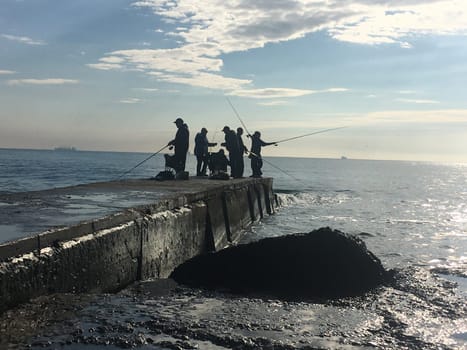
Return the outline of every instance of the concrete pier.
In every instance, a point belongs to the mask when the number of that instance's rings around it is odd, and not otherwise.
[[[0,312],[35,297],[51,293],[100,291],[105,292],[117,290],[139,279],[167,277],[175,267],[194,256],[209,251],[220,249],[240,238],[242,232],[255,221],[274,212],[274,198],[271,179],[240,179],[225,181],[193,178],[187,181],[173,181],[133,180],[98,183],[34,192],[0,195],[0,229],[16,236],[23,234],[29,236],[0,244]]]

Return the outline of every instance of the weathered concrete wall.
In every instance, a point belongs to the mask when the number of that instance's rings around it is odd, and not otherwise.
[[[153,214],[143,218],[142,257],[142,278],[157,277],[168,277],[175,266],[177,266],[186,260],[202,252],[214,250],[208,243],[206,219],[207,213],[207,205],[201,202],[196,202],[185,207]]]
[[[136,280],[154,277],[167,277],[177,266],[194,256],[209,251],[218,250],[239,239],[242,232],[253,222],[274,211],[273,204],[272,179],[253,179],[238,183],[230,182],[206,191],[189,192],[170,196],[150,205],[141,206],[74,226],[42,233],[36,236],[1,246],[0,255],[0,312],[37,296],[59,292],[115,291]]]

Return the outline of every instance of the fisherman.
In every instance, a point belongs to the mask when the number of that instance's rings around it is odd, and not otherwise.
[[[175,147],[172,165],[174,169],[177,174],[185,171],[185,167],[187,154],[189,146],[189,132],[188,125],[184,123],[182,118],[178,117],[175,121],[176,126],[178,129],[176,135],[174,139],[168,143],[168,146],[173,146]]]
[[[208,163],[209,147],[217,146],[217,143],[210,143],[207,138],[207,133],[208,133],[207,129],[203,127],[200,132],[196,134],[195,139],[195,145],[194,152],[197,160],[197,164],[196,171],[197,176],[207,176],[206,172]]]
[[[258,178],[262,177],[262,173],[261,169],[263,165],[261,154],[261,148],[264,146],[274,145],[278,146],[276,142],[264,142],[261,138],[261,134],[259,131],[255,131],[251,138],[251,150],[249,156],[251,163],[252,173],[251,177],[258,177]]]
[[[234,130],[231,130],[229,126],[225,126],[222,130],[225,134],[225,142],[220,145],[223,146],[228,150],[229,154],[229,159],[231,170],[231,177],[236,178],[240,177],[238,172],[239,166],[239,159],[241,154],[238,143],[238,139],[236,134]]]
[[[237,129],[237,136],[240,154],[238,160],[238,177],[241,178],[243,177],[244,169],[244,160],[243,156],[244,154],[248,154],[248,150],[246,146],[245,146],[242,138],[243,132],[243,128],[239,127]]]
[[[228,180],[229,176],[227,173],[227,166],[230,164],[222,148],[218,152],[214,152],[209,155],[209,167],[211,174],[210,178],[220,180]]]

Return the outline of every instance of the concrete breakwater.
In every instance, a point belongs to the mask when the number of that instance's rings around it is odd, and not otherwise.
[[[118,290],[137,280],[154,277],[165,278],[180,264],[198,254],[223,248],[240,237],[242,231],[265,215],[273,213],[276,202],[272,188],[272,178],[258,179],[243,179],[228,181],[200,180],[156,182],[149,180],[137,180],[92,184],[32,193],[4,195],[0,197],[0,201],[12,206],[33,201],[47,203],[30,210],[31,220],[36,216],[63,211],[64,198],[70,201],[77,196],[98,195],[118,192],[121,196],[144,193],[146,203],[110,213],[102,217],[94,218],[68,226],[50,229],[36,235],[0,245],[0,312],[38,296],[55,293],[106,292]],[[22,211],[13,211],[8,217],[14,219],[14,214]]]

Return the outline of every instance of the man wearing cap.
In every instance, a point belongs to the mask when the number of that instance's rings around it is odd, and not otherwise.
[[[238,178],[242,176],[239,173],[239,159],[241,156],[241,154],[236,133],[227,126],[225,126],[222,130],[225,134],[225,142],[220,145],[225,146],[229,153],[229,159],[231,170],[231,177]]]
[[[175,150],[174,151],[174,168],[177,173],[185,171],[185,166],[187,154],[189,146],[189,132],[187,124],[185,124],[182,118],[178,117],[174,122],[178,129],[176,135],[174,139],[168,143],[168,146],[174,146]]]

